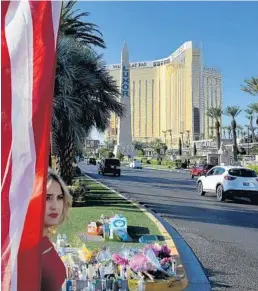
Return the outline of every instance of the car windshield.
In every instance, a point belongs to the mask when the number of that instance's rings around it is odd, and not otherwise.
[[[105,165],[109,165],[120,166],[120,161],[117,159],[106,159],[105,161]]]
[[[204,168],[208,170],[214,167],[214,165],[208,165],[204,166]]]
[[[250,169],[242,169],[232,168],[234,169],[230,169],[229,172],[230,175],[238,177],[257,177],[257,176],[256,172]]]

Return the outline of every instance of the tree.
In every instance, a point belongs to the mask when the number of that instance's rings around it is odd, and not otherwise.
[[[196,156],[197,152],[196,143],[194,143],[193,150],[193,155]]]
[[[118,101],[120,94],[115,82],[110,76],[102,59],[94,53],[86,46],[70,37],[60,37],[57,50],[57,63],[54,95],[53,108],[52,129],[53,143],[57,160],[57,170],[64,180],[69,184],[72,178],[72,164],[77,144],[87,135],[94,125],[99,131],[104,131],[108,124],[111,113],[112,112],[122,116],[124,109],[123,105]]]
[[[110,150],[113,151],[115,146],[116,142],[113,138],[112,140],[107,140],[103,143],[105,143],[105,147]]]
[[[238,152],[237,148],[236,131],[237,124],[236,123],[236,119],[235,119],[239,114],[241,111],[239,106],[229,106],[225,109],[225,113],[226,115],[231,117],[232,119],[231,123],[233,139],[233,150],[234,160],[237,161],[237,152]]]
[[[238,138],[242,137],[243,127],[239,125],[237,125],[237,138]]]
[[[162,139],[157,139],[159,138],[155,139],[151,142],[151,146],[154,150],[158,156],[159,158],[161,151],[161,149],[164,148],[164,143],[160,140]]]
[[[117,159],[121,160],[119,161],[123,160],[124,156],[121,152],[118,152],[117,155]]]
[[[250,154],[255,155],[257,155],[258,153],[258,146],[256,145],[252,147],[250,153]]]
[[[225,126],[223,126],[223,138],[226,138],[226,133],[227,127]]]
[[[253,125],[254,111],[251,106],[250,104],[247,109],[245,111],[247,114],[247,116],[246,116],[250,123],[250,127],[251,133],[252,139],[251,137],[252,142],[254,142],[255,136],[254,127]]]
[[[95,46],[103,48],[106,48],[105,42],[104,42],[102,33],[99,31],[99,27],[96,25],[88,22],[84,22],[82,19],[83,17],[87,17],[91,14],[87,12],[78,13],[81,9],[74,10],[74,6],[77,1],[76,0],[72,1],[67,1],[63,7],[61,12],[60,31],[60,35],[67,36],[75,38],[76,40],[89,47]]]
[[[144,148],[144,144],[142,142],[138,141],[134,141],[133,144],[134,145],[136,150],[142,150]]]
[[[181,157],[182,153],[182,142],[180,137],[179,139],[179,154]]]
[[[231,125],[229,125],[225,127],[226,131],[227,129],[228,139],[232,138],[231,133],[232,135],[232,129]]]
[[[249,108],[256,114],[258,114],[258,102],[255,102],[251,104],[250,103]],[[256,124],[258,127],[258,115],[256,118]]]
[[[211,107],[207,110],[206,115],[209,117],[215,120],[216,139],[217,143],[217,148],[219,151],[220,147],[221,140],[220,131],[220,122],[223,111],[221,107]]]
[[[251,79],[247,79],[244,81],[245,83],[246,84],[241,86],[241,90],[248,93],[253,96],[258,96],[258,78],[256,77],[252,77]]]

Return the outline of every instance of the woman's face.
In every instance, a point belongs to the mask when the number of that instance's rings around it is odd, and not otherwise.
[[[49,184],[47,188],[46,205],[45,220],[45,226],[54,226],[59,224],[63,212],[64,202],[64,195],[62,192],[61,186],[60,185],[57,181],[53,180],[49,183]]]

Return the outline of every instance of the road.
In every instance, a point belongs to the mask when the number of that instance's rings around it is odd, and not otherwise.
[[[190,178],[188,173],[151,170],[147,169],[139,170],[133,170],[126,167],[122,168],[122,173],[121,177],[103,176],[97,174],[97,166],[88,166],[84,163],[81,163],[81,168],[91,176],[110,186],[133,199],[142,202],[156,212],[162,215],[180,234],[190,246],[202,264],[209,279],[212,286],[212,290],[253,291],[258,291],[258,206],[252,204],[244,200],[239,200],[222,202],[217,202],[214,194],[207,194],[203,197],[197,195],[195,188],[195,181]]]

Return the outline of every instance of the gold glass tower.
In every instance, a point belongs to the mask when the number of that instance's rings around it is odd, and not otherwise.
[[[202,121],[203,117],[202,94],[202,72],[201,49],[199,45],[189,41],[185,43],[167,58],[153,61],[130,63],[130,91],[132,136],[134,140],[145,142],[158,138],[162,139],[169,146],[177,147],[178,143],[179,137],[183,138],[183,142],[189,142],[200,139],[203,135],[203,130]],[[117,131],[117,117],[112,114],[110,125],[105,134],[105,138],[111,140],[116,139]],[[120,64],[108,65],[111,76],[117,81],[117,85],[121,84]]]

